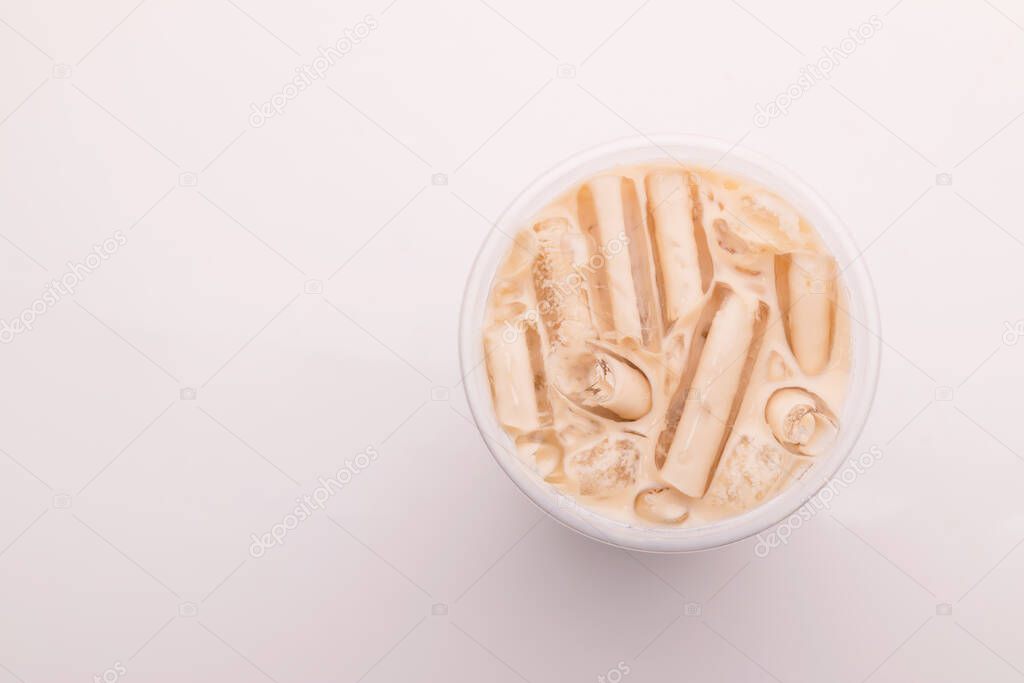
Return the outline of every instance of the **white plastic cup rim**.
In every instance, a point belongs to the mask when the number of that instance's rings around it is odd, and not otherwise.
[[[666,134],[619,139],[582,152],[553,167],[528,186],[503,213],[489,233],[474,262],[464,294],[459,335],[461,371],[467,400],[476,424],[494,459],[527,497],[555,520],[586,536],[621,548],[654,552],[689,552],[721,547],[764,532],[795,513],[833,477],[857,443],[873,403],[880,364],[881,342],[876,295],[864,259],[845,226],[828,204],[794,174],[773,161],[728,142],[700,136]],[[739,515],[692,528],[650,528],[610,519],[582,506],[547,483],[517,457],[512,439],[503,431],[494,413],[484,360],[482,334],[487,302],[494,276],[515,235],[538,211],[562,193],[599,172],[618,166],[661,161],[710,168],[758,183],[787,200],[813,225],[838,261],[850,310],[853,360],[850,387],[840,414],[840,432],[836,443],[804,477],[767,502]]]

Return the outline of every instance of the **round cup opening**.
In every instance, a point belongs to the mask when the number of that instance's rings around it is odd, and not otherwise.
[[[764,531],[795,513],[830,480],[853,449],[867,419],[875,393],[880,358],[879,319],[874,288],[860,252],[837,215],[809,186],[777,163],[723,141],[695,136],[662,135],[619,140],[579,153],[538,177],[511,203],[495,224],[477,255],[466,286],[460,320],[460,362],[466,396],[476,424],[493,457],[524,494],[557,521],[586,536],[623,548],[656,552],[687,552],[721,547]],[[618,165],[654,162],[660,160],[709,167],[754,181],[784,197],[813,225],[838,262],[849,308],[853,358],[848,394],[840,414],[842,428],[835,444],[808,473],[769,501],[742,514],[699,527],[675,529],[641,527],[609,519],[580,505],[547,483],[517,458],[512,440],[499,425],[491,401],[483,355],[482,334],[486,305],[495,272],[514,235],[534,214],[562,192],[598,172]]]

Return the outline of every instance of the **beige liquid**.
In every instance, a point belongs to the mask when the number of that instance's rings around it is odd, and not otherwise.
[[[649,526],[696,526],[758,506],[804,474],[829,447],[840,427],[836,419],[849,382],[850,334],[835,262],[814,230],[783,199],[752,183],[703,169],[661,164],[618,168],[590,179],[554,200],[517,234],[492,284],[483,338],[496,416],[516,444],[520,459],[552,486],[608,518]]]

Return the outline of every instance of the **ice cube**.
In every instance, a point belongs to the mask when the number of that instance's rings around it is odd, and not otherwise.
[[[576,482],[581,495],[597,496],[608,495],[621,491],[634,485],[640,460],[640,450],[635,440],[617,435],[605,437],[570,454],[565,463],[565,469],[568,476]]]

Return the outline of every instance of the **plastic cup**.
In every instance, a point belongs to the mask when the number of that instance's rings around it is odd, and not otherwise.
[[[806,183],[775,162],[723,141],[695,136],[661,135],[619,140],[585,151],[557,165],[529,185],[505,210],[486,239],[474,263],[465,290],[460,323],[460,360],[467,400],[477,426],[495,460],[523,493],[555,520],[584,535],[622,548],[655,552],[688,552],[716,548],[759,534],[795,513],[833,477],[854,447],[868,417],[876,389],[880,358],[879,315],[872,282],[860,252],[837,215]],[[851,320],[852,364],[848,393],[839,415],[841,428],[836,442],[803,477],[767,502],[742,514],[693,528],[654,528],[610,519],[579,504],[540,477],[517,457],[512,439],[501,429],[494,410],[484,362],[482,334],[486,305],[496,270],[512,242],[510,238],[525,226],[537,212],[566,190],[602,171],[622,165],[663,161],[710,168],[755,182],[787,200],[816,229],[837,260]]]

